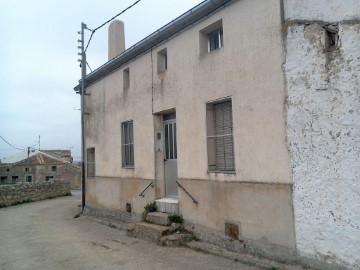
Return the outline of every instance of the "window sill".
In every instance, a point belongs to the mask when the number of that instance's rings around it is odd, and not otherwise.
[[[224,46],[223,46],[221,47],[220,47],[211,51],[209,51],[207,50],[200,53],[200,59],[206,58],[207,56],[210,57],[210,55],[215,55],[221,51],[223,50]]]
[[[124,167],[123,165],[122,169],[135,169],[135,167],[133,166],[128,166]]]
[[[232,175],[236,174],[236,171],[207,171],[208,174],[212,173],[217,174],[221,174],[219,173],[224,174],[234,174]]]
[[[167,73],[167,69],[160,71],[159,71],[156,73],[160,76],[163,75],[163,76]]]

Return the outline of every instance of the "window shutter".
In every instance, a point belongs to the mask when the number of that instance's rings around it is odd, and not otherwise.
[[[224,102],[211,104],[207,104],[207,119],[208,149],[208,154],[209,170],[224,171],[232,171],[235,169],[233,144],[232,111],[231,100],[229,100]]]

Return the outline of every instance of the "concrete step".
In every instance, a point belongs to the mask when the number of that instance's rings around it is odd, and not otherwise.
[[[146,222],[147,222],[159,225],[166,226],[170,225],[169,219],[168,218],[169,214],[168,213],[158,212],[151,212],[147,214],[146,218]]]
[[[134,237],[150,241],[153,241],[158,242],[162,236],[164,236],[172,233],[175,229],[172,227],[163,226],[159,225],[142,222],[134,224],[134,226],[133,230],[129,230],[127,233],[128,236]]]
[[[166,198],[159,199],[155,201],[156,203],[158,213],[159,212],[170,213],[174,213],[178,214],[179,212],[178,200],[179,199],[166,197]]]
[[[159,245],[166,246],[175,247],[182,246],[186,246],[186,244],[190,241],[194,240],[194,235],[190,233],[181,233],[178,231],[174,233],[169,235],[162,236],[158,242]]]

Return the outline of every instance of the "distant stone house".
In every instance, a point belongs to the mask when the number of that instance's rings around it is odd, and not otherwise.
[[[360,70],[360,2],[356,0],[210,0],[203,2],[125,51],[122,22],[111,22],[109,29],[109,61],[85,77],[86,93],[84,97],[86,169],[86,207],[89,211],[122,213],[131,212],[131,217],[139,218],[146,204],[155,200],[162,211],[178,211],[183,215],[186,225],[199,237],[234,249],[260,253],[265,256],[313,263],[320,262],[320,267],[335,266],[360,269],[360,183],[360,104],[359,100]]]
[[[42,152],[60,160],[71,163],[73,163],[73,157],[71,155],[71,150],[41,150],[41,152]]]
[[[39,152],[27,158],[15,163],[9,164],[0,164],[0,178],[1,184],[9,183],[13,184],[21,182],[44,182],[54,180],[69,180],[70,182],[71,188],[80,188],[80,168],[70,163],[54,157],[42,152]]]

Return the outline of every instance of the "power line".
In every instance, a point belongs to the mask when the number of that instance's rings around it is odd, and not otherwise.
[[[91,72],[92,72],[92,70],[89,64],[88,63],[87,61],[86,63],[87,65]]]
[[[21,150],[21,151],[26,149],[21,149],[14,146],[7,141],[1,136],[0,137],[1,139],[10,146],[14,148],[14,149]]]
[[[133,3],[133,4],[129,6],[125,9],[107,21],[98,27],[93,30],[92,31],[91,35],[88,42],[84,52],[88,51],[87,50],[93,35],[95,32],[96,31],[114,19],[124,13],[131,8],[140,2],[142,0],[138,0]]]

